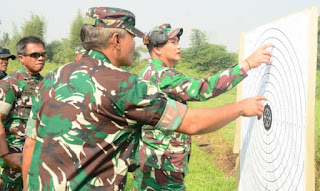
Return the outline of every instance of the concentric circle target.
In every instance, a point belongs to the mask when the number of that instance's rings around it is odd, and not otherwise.
[[[240,190],[300,190],[304,185],[304,160],[305,132],[306,88],[305,69],[292,43],[285,33],[276,28],[269,28],[261,33],[257,41],[253,45],[251,52],[253,52],[264,44],[272,43],[275,46],[271,49],[273,56],[270,64],[264,64],[259,67],[248,72],[248,76],[243,83],[243,99],[258,95],[266,96],[267,100],[263,102],[264,108],[263,117],[258,121],[256,117],[246,118],[242,118],[241,131],[240,175]]]

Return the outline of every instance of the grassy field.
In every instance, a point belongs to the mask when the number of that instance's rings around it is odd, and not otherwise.
[[[229,191],[235,190],[235,161],[236,157],[232,152],[234,141],[235,122],[233,122],[216,132],[200,136],[193,136],[192,145],[192,153],[189,166],[190,168],[190,172],[186,177],[186,184],[188,189],[193,191],[202,190]],[[316,190],[320,190],[320,111],[320,72],[317,71],[316,105],[315,128],[315,142],[316,180]],[[214,99],[204,102],[190,102],[188,107],[193,108],[218,107],[230,103],[235,102],[236,98],[236,87],[234,89]],[[58,67],[59,65],[47,63],[44,69],[41,73],[45,75],[50,71]],[[9,66],[8,73],[15,71],[19,68],[20,64],[16,61],[11,61]],[[126,190],[133,190],[132,175],[129,173]]]

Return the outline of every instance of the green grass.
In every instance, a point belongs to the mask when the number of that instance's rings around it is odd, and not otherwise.
[[[205,190],[224,191],[228,191],[235,190],[235,179],[231,177],[228,177],[223,173],[214,165],[214,161],[212,159],[205,151],[200,148],[195,144],[192,144],[192,152],[190,160],[189,167],[190,173],[186,176],[185,180],[186,184],[188,190],[196,191]]]

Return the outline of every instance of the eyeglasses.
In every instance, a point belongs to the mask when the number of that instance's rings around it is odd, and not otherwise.
[[[31,53],[26,53],[22,55],[27,56],[29,56],[33,58],[38,58],[42,56],[42,57],[46,57],[47,56],[47,52],[35,52]]]

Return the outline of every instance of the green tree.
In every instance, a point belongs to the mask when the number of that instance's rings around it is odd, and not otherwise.
[[[147,58],[146,58],[142,55],[146,54],[149,55],[148,50],[145,45],[140,45],[136,47],[135,50],[133,57],[133,63],[131,67],[129,67],[129,72],[133,73],[138,74],[140,73],[147,63]]]
[[[75,60],[75,48],[79,45],[81,44],[80,33],[81,29],[83,25],[83,18],[80,12],[80,10],[78,10],[77,16],[76,16],[71,25],[70,34],[68,40],[67,38],[63,38],[60,40],[56,40],[48,44],[46,49],[48,53],[48,57],[47,58],[53,62],[59,64],[64,64]]]
[[[198,29],[192,29],[192,31],[189,41],[190,39],[190,45],[192,49],[198,51],[196,50],[202,49],[202,48],[207,46],[208,44],[208,38],[206,34],[200,30]]]
[[[8,33],[4,32],[2,36],[2,38],[0,38],[0,47],[7,47],[7,45],[8,45],[10,40],[9,35]],[[2,22],[0,19],[0,24],[1,26]],[[0,32],[1,34],[1,29]]]
[[[53,41],[47,44],[46,48],[47,54],[47,60],[53,61],[54,54],[60,51],[61,51],[61,50],[63,46],[61,41],[57,40]]]
[[[54,41],[48,45],[49,47],[48,51],[47,49],[49,56],[48,54],[49,59],[51,56],[51,61],[58,64],[65,64],[69,62],[74,61],[75,56],[74,53],[74,49],[72,49],[68,46],[70,46],[70,40],[65,38],[62,38],[61,41]]]
[[[9,34],[5,32],[4,34],[3,32],[2,38],[0,40],[0,46],[5,47],[7,47],[10,42]]]
[[[80,33],[81,29],[83,25],[83,17],[79,9],[76,17],[73,21],[71,26],[70,35],[70,48],[74,49],[76,47],[81,44]]]
[[[10,51],[12,54],[16,55],[17,53],[15,47],[18,41],[22,38],[22,34],[19,32],[18,27],[17,25],[13,23],[12,26],[13,24],[13,28],[12,37],[7,45],[7,47]]]
[[[25,22],[21,28],[22,29],[22,33],[21,33],[23,37],[28,36],[36,36],[44,40],[44,36],[46,31],[46,23],[43,17],[41,17],[32,13],[30,19],[31,20],[25,21]]]
[[[226,69],[237,62],[237,53],[231,53],[227,51],[225,46],[220,45],[210,44],[208,41],[207,35],[203,32],[197,29],[193,29],[190,38],[190,47],[182,50],[181,53],[181,60],[183,64],[187,67],[191,69],[195,69],[196,71],[201,72],[207,73],[207,75],[211,75],[221,70]]]
[[[147,50],[146,46],[142,45],[140,45],[136,47],[134,53],[133,58],[133,62],[140,61],[141,57],[142,59],[142,54],[147,54],[148,52],[148,48]]]

